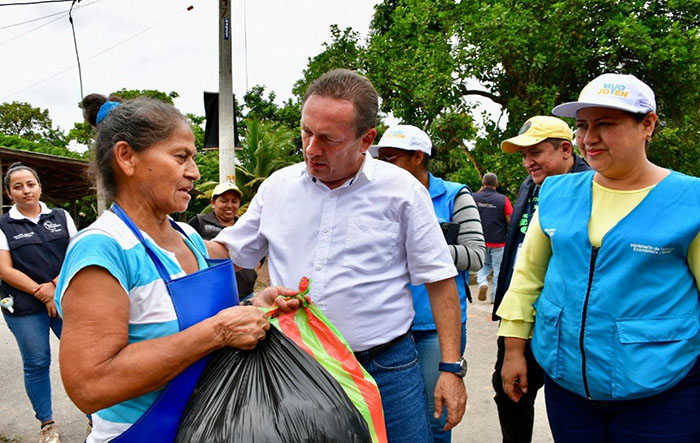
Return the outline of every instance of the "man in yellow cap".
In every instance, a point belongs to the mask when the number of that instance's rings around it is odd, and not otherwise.
[[[571,128],[563,121],[555,117],[547,116],[535,116],[526,121],[517,136],[506,140],[501,143],[502,152],[509,153],[521,152],[523,166],[528,172],[528,176],[521,185],[512,213],[494,299],[493,320],[500,320],[496,312],[510,283],[518,251],[523,240],[533,213],[537,209],[539,187],[548,176],[589,170],[587,163],[573,152],[573,134]],[[509,399],[503,390],[501,374],[505,351],[504,338],[499,336],[497,360],[492,380],[496,394],[494,398],[497,405],[504,443],[531,441],[534,417],[534,404],[537,393],[543,383],[543,371],[534,359],[528,341],[525,352],[528,368],[528,392],[516,403]]]

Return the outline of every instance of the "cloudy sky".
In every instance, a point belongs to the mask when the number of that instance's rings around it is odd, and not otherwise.
[[[183,111],[204,115],[202,91],[218,91],[218,0],[82,0],[74,9],[73,15],[82,71],[84,93],[108,93],[122,88],[176,91],[181,95],[174,103]],[[246,72],[248,88],[260,83],[278,94],[278,101],[290,97],[292,84],[300,78],[308,58],[322,51],[322,43],[330,40],[329,26],[336,23],[342,28],[351,27],[365,37],[376,0],[245,0],[232,1],[234,93],[242,95],[246,89]],[[67,130],[82,118],[78,103],[81,97],[77,63],[71,28],[67,16],[70,2],[61,3],[0,7],[0,102],[21,101],[49,110],[55,125]],[[0,0],[1,5],[31,0]],[[244,33],[244,15],[247,29],[247,57]]]

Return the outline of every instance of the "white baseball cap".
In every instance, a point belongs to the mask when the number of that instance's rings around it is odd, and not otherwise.
[[[393,148],[411,151],[422,151],[430,158],[432,147],[432,143],[426,132],[412,125],[397,125],[389,128],[383,135],[377,145],[373,145],[369,147],[370,154],[374,157],[378,157],[378,150],[381,148]]]
[[[592,107],[601,107],[617,109],[634,113],[640,113],[645,114],[656,110],[656,104],[654,92],[650,87],[633,75],[607,73],[599,76],[587,84],[581,92],[577,101],[565,103],[557,106],[551,111],[555,116],[575,118],[578,111],[583,108]]]
[[[239,199],[242,197],[242,193],[238,187],[234,183],[228,182],[224,182],[217,185],[213,190],[211,199],[215,199],[218,196],[228,191],[232,191],[238,195]]]

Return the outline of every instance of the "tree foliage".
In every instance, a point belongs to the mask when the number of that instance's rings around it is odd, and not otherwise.
[[[54,155],[64,157],[80,159],[84,159],[85,155],[68,149],[64,146],[51,144],[51,141],[43,139],[33,140],[21,137],[17,135],[8,135],[0,134],[0,146],[6,148],[40,153]]]
[[[237,152],[236,182],[243,193],[243,202],[250,201],[257,191],[261,183],[275,171],[289,165],[301,161],[301,157],[294,143],[294,133],[289,129],[275,122],[258,120],[253,118],[245,120],[246,126],[245,136],[242,142],[241,150]]]
[[[7,135],[12,135],[20,137],[26,140],[36,141],[45,140],[49,141],[54,144],[58,144],[65,146],[66,142],[60,130],[54,129],[48,110],[43,110],[28,103],[15,101],[0,104],[0,133]]]
[[[370,78],[382,97],[381,109],[403,121],[426,129],[439,144],[438,157],[430,168],[448,178],[466,180],[470,185],[486,171],[497,172],[510,193],[514,193],[526,174],[517,156],[501,154],[500,141],[516,134],[523,122],[533,115],[549,115],[553,106],[574,99],[588,81],[605,72],[632,73],[653,87],[656,93],[662,126],[649,151],[650,158],[657,164],[700,176],[700,156],[698,107],[700,100],[700,2],[679,0],[608,2],[589,0],[562,0],[548,3],[530,0],[385,0],[376,6],[367,40],[362,43],[350,28],[340,34],[336,27],[323,53],[311,58],[308,67],[298,85],[306,85],[316,74],[342,63],[351,68],[355,67]],[[496,119],[476,115],[475,99],[487,100],[495,104],[502,115]]]

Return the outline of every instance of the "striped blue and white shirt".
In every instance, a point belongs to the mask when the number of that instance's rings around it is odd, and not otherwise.
[[[176,313],[164,282],[160,277],[155,266],[143,246],[127,226],[112,211],[105,211],[94,223],[74,237],[68,248],[56,290],[56,306],[61,314],[61,299],[72,278],[81,270],[89,266],[99,266],[107,270],[120,284],[129,297],[129,343],[133,343],[166,336],[179,331]],[[93,431],[87,439],[87,443],[108,442],[122,433],[138,420],[157,398],[161,391],[155,391],[93,413]],[[157,246],[147,234],[142,231],[143,236],[161,260],[172,279],[185,275],[174,254]],[[190,238],[184,240],[194,252],[201,270],[206,268],[206,248],[202,239],[190,225],[178,223]]]

